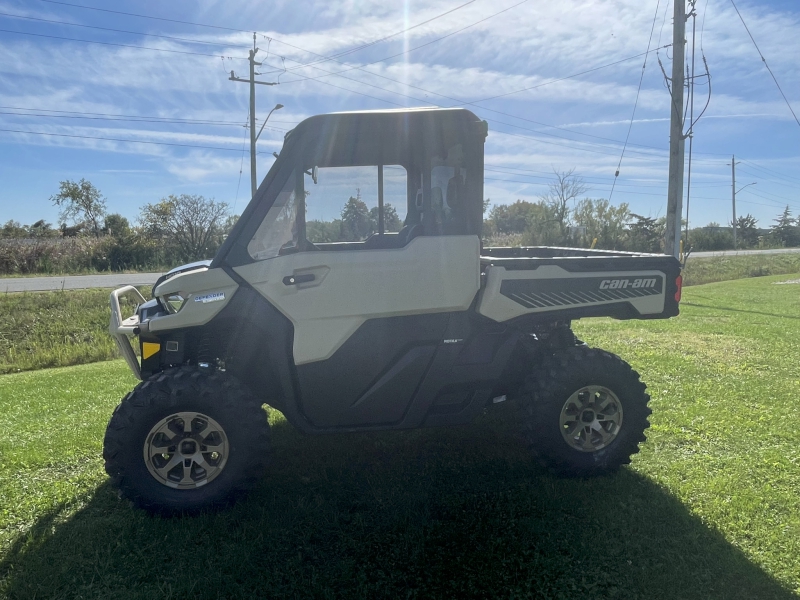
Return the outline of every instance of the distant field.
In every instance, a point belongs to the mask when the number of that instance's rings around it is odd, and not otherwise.
[[[575,329],[588,343],[614,351],[632,363],[649,385],[653,411],[649,438],[631,466],[614,476],[587,480],[554,479],[534,465],[515,435],[514,405],[506,404],[468,427],[418,431],[312,437],[299,435],[274,411],[270,412],[276,456],[269,474],[251,497],[222,514],[170,519],[152,518],[120,501],[108,486],[100,455],[105,422],[118,401],[135,383],[122,361],[1,376],[0,387],[0,597],[25,598],[446,598],[790,599],[800,596],[800,446],[796,443],[800,411],[800,285],[774,285],[798,275],[726,282],[685,289],[681,317],[666,321],[586,320]]]

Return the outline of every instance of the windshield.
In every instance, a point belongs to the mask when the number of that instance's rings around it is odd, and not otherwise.
[[[283,188],[277,196],[275,201],[250,242],[247,249],[251,257],[256,260],[263,260],[277,256],[284,250],[298,247],[299,241],[297,222],[296,175],[293,171]]]

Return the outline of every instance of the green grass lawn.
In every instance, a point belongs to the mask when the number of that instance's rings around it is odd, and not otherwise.
[[[577,324],[577,334],[591,344],[614,351],[632,363],[649,385],[653,411],[649,438],[630,467],[613,476],[583,481],[554,478],[534,465],[515,434],[514,405],[506,404],[466,428],[309,437],[297,433],[273,410],[275,458],[269,474],[249,498],[222,513],[169,519],[151,517],[129,507],[109,488],[100,457],[104,427],[115,404],[135,383],[122,361],[0,376],[0,597],[21,598],[380,598],[730,598],[753,599],[796,598],[800,591],[800,446],[796,443],[800,412],[800,285],[774,285],[797,275],[725,282],[685,289],[681,316],[668,321],[588,321]]]

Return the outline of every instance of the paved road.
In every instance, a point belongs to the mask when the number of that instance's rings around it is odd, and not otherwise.
[[[781,248],[777,249],[749,250],[739,250],[692,252],[690,257],[702,258],[703,257],[732,256],[752,255],[761,254],[775,254],[796,253],[800,252],[800,248]]]
[[[11,292],[22,292],[81,289],[92,288],[114,288],[124,285],[152,285],[162,273],[141,273],[139,274],[120,274],[75,276],[45,277],[0,278],[0,293]]]

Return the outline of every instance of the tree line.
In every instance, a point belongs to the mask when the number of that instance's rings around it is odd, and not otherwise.
[[[117,213],[108,213],[106,199],[96,187],[84,178],[77,182],[68,180],[60,182],[58,192],[49,198],[60,211],[58,228],[42,219],[27,226],[11,219],[0,227],[0,274],[161,269],[213,256],[239,217],[230,214],[230,205],[197,195],[170,195],[157,202],[144,204],[135,223]],[[512,203],[491,205],[491,200],[484,201],[484,246],[564,246],[660,253],[663,249],[665,218],[634,214],[627,203],[612,205],[607,199],[586,197],[588,186],[572,171],[556,172],[546,192],[535,201],[517,200]],[[355,241],[364,239],[378,230],[378,208],[368,209],[358,190],[344,205],[339,218],[330,221],[311,219],[306,222],[307,238],[313,242]],[[758,221],[750,214],[738,218],[736,224],[737,248],[800,246],[800,222],[787,206],[766,230],[758,227]],[[733,227],[713,223],[689,230],[685,245],[695,251],[733,249]],[[387,203],[384,207],[384,231],[399,231],[403,224],[395,208]]]
[[[62,271],[113,271],[147,269],[162,269],[176,264],[213,256],[236,221],[236,217],[231,216],[228,204],[198,195],[170,195],[157,202],[142,205],[136,224],[117,213],[108,213],[106,199],[96,187],[84,178],[77,182],[68,180],[60,182],[58,193],[49,198],[59,209],[60,226],[56,228],[42,219],[28,226],[9,219],[0,229],[0,273],[28,273]]]
[[[518,200],[510,204],[496,204],[489,209],[484,221],[485,245],[594,247],[600,249],[663,253],[666,218],[640,215],[632,212],[627,202],[613,205],[607,200],[585,197],[588,186],[572,171],[556,172],[546,192],[535,201]],[[757,219],[749,214],[736,219],[737,248],[784,247],[800,247],[800,219],[792,217],[791,209],[787,206],[768,228],[759,228]],[[705,226],[689,229],[688,236],[683,228],[684,246],[696,251],[713,250],[725,250],[734,248],[733,225],[722,226],[718,223],[712,222]]]

